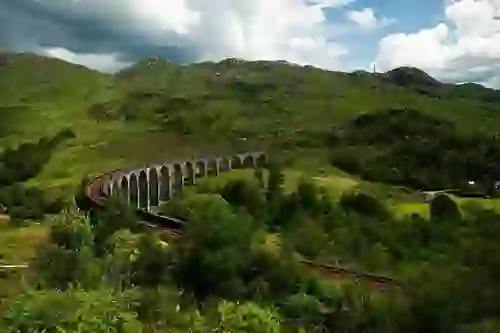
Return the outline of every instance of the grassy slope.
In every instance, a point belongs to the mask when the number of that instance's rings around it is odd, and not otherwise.
[[[14,228],[9,225],[7,220],[4,216],[0,216],[0,265],[17,265],[29,263],[35,256],[38,246],[43,243],[47,235],[47,231],[45,227],[36,224],[28,227]],[[21,286],[21,282],[23,275],[24,269],[0,269],[0,312],[2,307],[2,300],[6,297],[16,294],[19,290]]]
[[[156,160],[202,153],[263,149],[279,153],[292,162],[286,173],[287,190],[291,190],[302,175],[312,176],[317,183],[326,187],[336,199],[344,189],[359,187],[389,199],[398,214],[418,212],[425,216],[429,209],[413,195],[387,185],[369,183],[330,167],[324,167],[328,158],[326,147],[298,149],[295,140],[304,133],[309,137],[329,131],[332,125],[339,124],[361,113],[388,107],[411,107],[448,119],[454,119],[465,130],[495,131],[500,124],[500,105],[487,104],[472,98],[437,98],[420,94],[414,90],[388,84],[379,76],[338,73],[268,62],[220,63],[205,63],[182,67],[162,61],[145,60],[113,77],[58,60],[29,55],[0,54],[0,148],[15,145],[25,140],[34,140],[68,126],[78,135],[56,153],[40,175],[28,183],[45,187],[68,188],[68,195],[84,175]],[[27,261],[33,257],[36,246],[43,241],[46,230],[36,225],[28,228],[14,229],[2,222],[0,229],[0,252],[4,263],[17,263]],[[98,122],[88,114],[89,108],[100,103],[106,103],[113,114],[121,105],[131,108],[137,119],[129,122],[113,119]],[[7,275],[0,279],[0,297],[19,288],[19,275]],[[182,118],[193,125],[191,135],[183,135],[178,126],[161,125],[165,115],[170,119]],[[187,106],[175,111],[169,103],[178,96],[189,102]],[[158,109],[163,115],[163,119],[158,119]],[[495,207],[500,206],[493,202],[485,202]],[[237,172],[229,177],[241,176]],[[247,137],[245,142],[238,137]]]
[[[58,60],[27,54],[20,55],[0,54],[0,119],[4,125],[0,130],[0,147],[16,144],[25,139],[36,139],[66,126],[71,127],[78,136],[56,154],[40,175],[29,183],[50,187],[73,187],[85,174],[177,156],[187,156],[193,154],[252,149],[263,149],[289,156],[299,168],[316,169],[327,160],[325,145],[316,149],[297,150],[296,139],[305,133],[308,137],[327,134],[332,125],[339,124],[363,112],[370,112],[381,108],[410,106],[449,119],[455,119],[464,130],[474,130],[480,125],[481,130],[496,129],[500,123],[500,105],[488,104],[472,98],[437,99],[406,88],[387,83],[382,76],[365,74],[361,75],[325,71],[309,67],[301,67],[275,62],[239,62],[228,60],[218,63],[204,63],[180,66],[160,60],[146,59],[115,76],[106,75]],[[135,120],[125,122],[117,117],[97,122],[88,112],[92,105],[103,103],[111,114],[119,114],[120,107],[128,107],[135,116]],[[179,119],[191,125],[191,133],[186,135],[179,128]],[[177,107],[171,101],[181,97],[187,104]],[[247,141],[237,140],[243,136]],[[293,147],[285,152],[284,147]]]

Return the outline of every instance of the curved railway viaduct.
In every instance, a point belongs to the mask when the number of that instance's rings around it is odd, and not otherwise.
[[[250,152],[227,156],[204,156],[187,160],[181,160],[147,165],[138,168],[113,170],[96,177],[88,183],[85,189],[85,195],[87,202],[82,209],[89,210],[101,208],[108,197],[117,193],[125,197],[130,205],[136,212],[142,224],[174,236],[179,236],[186,221],[156,213],[155,209],[162,202],[168,201],[177,193],[181,192],[184,186],[195,185],[197,179],[201,177],[217,176],[221,173],[237,169],[250,168],[265,168],[267,163],[267,154],[260,152]],[[302,264],[308,269],[322,274],[333,279],[343,279],[347,278],[368,283],[378,289],[398,285],[392,278],[370,274],[324,264],[303,260]]]

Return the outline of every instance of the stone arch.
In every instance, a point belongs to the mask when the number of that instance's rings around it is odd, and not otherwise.
[[[246,155],[243,160],[243,164],[244,168],[254,168],[255,166],[255,160],[252,155]]]
[[[159,178],[158,173],[156,168],[150,168],[149,171],[149,199],[150,197],[149,204],[151,206],[155,206],[155,207],[159,205]]]
[[[231,163],[230,165],[231,159],[227,157],[221,157],[219,161],[219,171],[222,172],[226,172],[231,170]]]
[[[130,175],[129,196],[129,200],[131,207],[136,208],[140,207],[139,206],[138,202],[139,196],[139,192],[138,179],[137,174],[133,173]]]
[[[139,192],[139,208],[142,209],[147,209],[148,205],[148,195],[149,197],[148,188],[147,170],[141,170],[139,174],[138,182]]]
[[[181,164],[180,163],[176,163],[175,165],[174,163],[174,170],[173,181],[174,193],[172,194],[176,194],[182,190],[184,177],[183,172],[183,168]]]
[[[125,200],[128,202],[129,200],[130,195],[129,192],[129,183],[127,177],[122,177],[120,181],[120,196]]]
[[[170,199],[172,194],[171,191],[172,187],[169,167],[165,165],[163,165],[160,169],[160,200],[162,201],[166,201]]]
[[[242,168],[243,164],[241,158],[237,155],[231,157],[231,168],[234,169],[238,169]]]
[[[119,184],[115,179],[111,178],[109,182],[109,186],[110,190],[109,192],[109,196],[117,196],[119,192],[120,188],[119,189]]]
[[[208,167],[208,175],[216,175],[216,177],[219,173],[219,168],[218,161],[215,159],[217,158],[210,158],[207,163]]]
[[[206,177],[207,175],[207,162],[204,160],[200,160],[196,162],[196,177]]]
[[[195,169],[193,165],[193,162],[189,161],[188,160],[185,164],[185,172],[186,176],[185,178],[190,186],[195,184]]]
[[[267,166],[267,156],[264,154],[260,154],[257,158],[257,159],[256,163],[258,168],[266,168]]]
[[[111,179],[107,179],[104,183],[103,181],[102,190],[102,192],[107,196],[111,196],[113,184]]]

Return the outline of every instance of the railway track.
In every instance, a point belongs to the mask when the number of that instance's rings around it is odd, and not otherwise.
[[[400,284],[394,279],[390,277],[377,275],[336,266],[305,260],[301,260],[301,264],[308,270],[333,280],[349,280],[367,284],[376,289],[385,289],[388,287],[400,287]],[[158,215],[138,208],[137,213],[141,224],[147,227],[154,229],[171,237],[180,237],[182,234],[182,228],[186,221],[171,217]],[[91,180],[87,185],[85,189],[85,196],[88,202],[85,209],[102,208],[109,195],[102,191],[102,187],[105,177],[112,175],[113,173],[120,172],[120,170],[114,170],[98,176]]]

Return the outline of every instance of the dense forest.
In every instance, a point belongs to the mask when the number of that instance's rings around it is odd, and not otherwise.
[[[427,115],[412,109],[393,109],[360,115],[340,129],[333,130],[328,139],[332,147],[332,162],[350,172],[360,174],[368,180],[404,185],[417,189],[467,189],[469,180],[476,182],[483,191],[492,190],[495,181],[500,179],[500,149],[498,133],[467,133],[459,130],[453,122]]]

